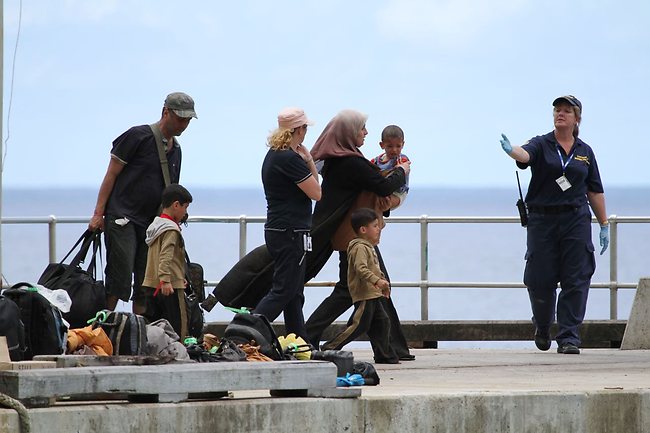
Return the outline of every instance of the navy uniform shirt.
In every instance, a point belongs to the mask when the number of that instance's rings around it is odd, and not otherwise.
[[[263,163],[261,173],[267,204],[267,221],[264,228],[271,229],[301,229],[308,230],[311,226],[312,208],[311,200],[297,185],[312,176],[306,163],[297,153],[290,149],[274,151],[270,148]]]
[[[592,149],[580,139],[576,137],[574,145],[568,155],[564,151],[555,138],[554,131],[544,135],[534,137],[521,147],[531,156],[527,164],[517,162],[517,167],[524,169],[530,165],[532,174],[526,197],[526,205],[535,207],[548,206],[581,206],[587,203],[586,191],[602,193],[603,189],[595,156]],[[571,157],[564,173],[571,186],[568,190],[563,191],[556,181],[563,173],[562,165]],[[558,148],[562,159],[562,163],[558,154]]]

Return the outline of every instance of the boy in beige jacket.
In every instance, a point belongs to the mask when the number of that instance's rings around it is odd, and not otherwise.
[[[186,260],[184,243],[179,223],[185,219],[188,207],[192,200],[192,196],[183,186],[176,184],[170,184],[162,193],[162,212],[160,216],[156,217],[147,229],[145,242],[148,246],[147,262],[145,276],[142,286],[148,288],[145,301],[146,309],[144,316],[150,322],[160,319],[167,319],[183,342],[188,335],[188,321],[184,290],[187,284],[185,277]]]
[[[347,328],[333,339],[322,346],[323,350],[339,350],[362,334],[367,333],[373,350],[375,363],[384,364],[394,364],[399,363],[398,357],[389,344],[390,324],[389,318],[381,303],[381,297],[390,297],[390,285],[381,271],[374,247],[379,244],[381,229],[378,216],[374,210],[367,208],[360,208],[351,213],[351,225],[357,237],[350,242],[347,250],[348,260],[348,286],[354,306],[354,311],[347,324]]]

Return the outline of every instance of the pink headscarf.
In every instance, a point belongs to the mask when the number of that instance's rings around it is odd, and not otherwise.
[[[311,155],[315,161],[348,156],[363,156],[356,144],[356,140],[360,132],[366,124],[367,115],[353,110],[343,110],[336,115],[326,126],[311,150]]]

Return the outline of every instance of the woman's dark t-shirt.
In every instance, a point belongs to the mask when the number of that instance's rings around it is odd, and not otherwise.
[[[265,229],[310,229],[312,213],[311,200],[297,185],[310,177],[311,173],[305,162],[297,153],[290,149],[284,150],[275,150],[270,149],[267,154],[263,163],[261,173],[267,204],[267,221],[265,225]]]

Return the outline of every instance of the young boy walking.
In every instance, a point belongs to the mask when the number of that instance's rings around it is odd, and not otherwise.
[[[322,346],[323,350],[339,350],[362,334],[367,333],[373,350],[375,363],[384,364],[394,364],[399,363],[398,357],[389,344],[390,321],[381,301],[382,297],[390,298],[390,285],[381,271],[374,247],[379,244],[381,229],[378,217],[374,210],[367,208],[361,208],[354,211],[351,215],[351,225],[357,237],[350,242],[347,250],[348,262],[348,287],[354,306],[354,310],[347,324],[347,328],[333,339]]]
[[[188,318],[184,291],[187,283],[185,279],[186,259],[184,241],[181,233],[180,222],[185,220],[189,205],[192,201],[192,197],[188,190],[177,184],[170,184],[162,193],[162,212],[147,228],[145,241],[148,246],[147,264],[143,286],[147,289],[145,318],[150,322],[160,319],[167,319],[183,342],[188,335]]]

